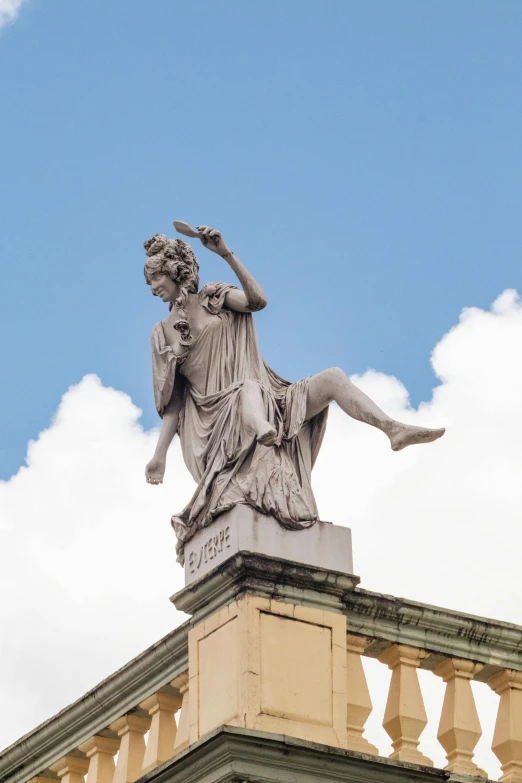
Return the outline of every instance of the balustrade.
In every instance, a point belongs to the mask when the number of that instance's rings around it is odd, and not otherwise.
[[[181,697],[161,693],[157,693],[143,701],[140,705],[143,709],[148,711],[151,718],[151,725],[143,761],[142,772],[147,772],[172,757],[174,752],[177,730],[175,719],[175,714],[181,706]]]
[[[89,763],[86,758],[79,757],[72,755],[68,755],[63,757],[51,765],[51,770],[57,773],[60,783],[84,783],[84,777],[88,770]]]
[[[504,783],[522,783],[522,671],[504,670],[488,680],[488,684],[500,697],[499,707],[493,740],[492,749],[501,763],[501,767],[503,774],[500,780]]]
[[[172,687],[179,689],[181,696],[181,709],[174,748],[175,753],[179,753],[189,746],[189,732],[190,728],[189,703],[189,678],[188,671],[180,675],[171,683]]]
[[[130,783],[189,747],[189,674],[185,671],[160,690],[138,703],[135,710],[113,721],[106,730],[79,744],[74,752],[59,759],[39,775],[31,779],[30,783],[87,783]],[[376,657],[391,670],[390,683],[383,724],[392,741],[391,759],[432,766],[433,762],[418,750],[419,739],[427,723],[427,718],[417,674],[418,666],[430,656],[430,652],[407,645],[393,644]],[[482,664],[461,658],[445,658],[431,672],[445,682],[445,692],[437,738],[447,754],[447,770],[456,774],[488,777],[473,761],[473,752],[482,733],[470,682],[483,668]],[[492,748],[502,766],[501,783],[522,783],[522,671],[506,669],[489,678],[486,683],[500,698]],[[363,664],[370,638],[350,633],[346,636],[347,684],[347,749],[379,757],[379,750],[364,736],[365,724],[372,711],[372,703]]]
[[[370,754],[378,755],[378,751],[375,745],[371,744],[363,735],[365,724],[372,710],[372,704],[361,657],[369,641],[364,637],[347,634],[347,641],[347,747],[352,750]]]
[[[384,728],[392,740],[393,752],[390,758],[430,766],[434,763],[418,750],[419,738],[427,723],[427,718],[416,670],[425,654],[423,651],[406,645],[394,645],[378,657],[380,661],[388,665],[392,672],[388,698],[383,723]]]
[[[487,777],[486,772],[478,767],[473,760],[473,751],[482,734],[481,727],[476,708],[470,681],[483,667],[479,664],[467,660],[457,659],[447,659],[434,670],[434,674],[441,676],[446,684],[446,688],[437,738],[447,753],[447,770],[459,774],[467,774]]]
[[[112,783],[114,777],[115,769],[114,757],[118,752],[120,744],[119,740],[99,735],[96,735],[84,743],[80,744],[79,750],[84,752],[89,760],[89,764],[87,778],[87,783]]]
[[[364,657],[376,659],[390,669],[389,690],[382,723],[392,742],[391,759],[433,767],[433,761],[419,750],[419,741],[428,721],[418,677],[419,667],[432,677],[441,678],[445,691],[436,738],[446,753],[446,770],[455,775],[488,776],[474,761],[474,753],[482,732],[471,685],[474,681],[498,694],[498,714],[490,747],[502,765],[501,783],[522,783],[522,657],[519,669],[512,667],[518,649],[522,650],[522,628],[498,624],[488,630],[487,621],[480,621],[492,640],[485,649],[469,648],[469,658],[461,634],[454,632],[454,645],[443,620],[426,635],[426,646],[402,643],[417,638],[417,619],[409,625],[396,623],[395,632],[383,624],[387,636],[369,632],[367,592],[362,598],[366,601],[357,630],[347,611],[346,660],[346,739],[340,739],[339,746],[377,758],[384,753],[363,734],[373,707],[364,667]],[[91,735],[71,746],[55,762],[50,758],[29,783],[134,783],[138,778],[184,751],[198,738],[192,710],[198,693],[196,685],[190,690],[189,670],[179,668],[167,655],[164,681],[149,694],[141,690],[138,698],[118,717],[114,714]],[[282,604],[277,611],[284,614],[282,607],[288,606],[288,616],[296,620],[297,612],[293,613],[290,604]],[[214,629],[212,618],[205,621],[208,633]],[[231,725],[242,725],[238,715],[230,719]],[[495,648],[496,641],[503,633],[505,642]],[[501,666],[505,660],[511,666]]]

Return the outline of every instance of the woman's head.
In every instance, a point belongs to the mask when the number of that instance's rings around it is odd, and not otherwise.
[[[183,307],[186,301],[188,293],[197,293],[199,285],[199,265],[190,245],[179,239],[168,239],[164,234],[156,234],[143,244],[148,258],[144,268],[144,273],[146,281],[154,295],[158,295],[165,301],[173,302],[177,305]]]

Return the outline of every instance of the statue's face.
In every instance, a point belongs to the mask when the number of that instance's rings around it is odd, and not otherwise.
[[[161,273],[152,276],[150,284],[151,292],[155,295],[159,296],[164,302],[173,302],[179,295],[179,286],[173,281],[169,275]]]

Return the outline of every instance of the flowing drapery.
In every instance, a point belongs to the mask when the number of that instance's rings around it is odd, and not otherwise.
[[[161,416],[171,398],[182,361],[184,373],[192,367],[205,368],[205,388],[200,393],[184,379],[185,390],[178,428],[184,461],[197,484],[194,494],[182,512],[171,517],[178,540],[178,561],[183,562],[184,544],[200,529],[210,524],[217,515],[239,503],[245,503],[275,518],[287,529],[307,528],[317,521],[317,509],[311,486],[311,471],[319,450],[326,426],[327,409],[305,422],[308,388],[308,379],[292,384],[282,379],[266,365],[260,354],[252,314],[231,311],[224,306],[226,293],[235,287],[221,282],[208,285],[212,294],[207,296],[205,287],[199,295],[201,304],[216,316],[202,331],[185,356],[179,360],[165,340],[162,322],[156,325],[152,333],[153,378],[156,407]],[[241,389],[246,380],[256,381],[260,387],[267,419],[277,430],[277,444],[268,447],[259,444],[243,423]]]

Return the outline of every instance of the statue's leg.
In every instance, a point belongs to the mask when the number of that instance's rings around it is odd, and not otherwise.
[[[343,411],[353,418],[376,427],[382,431],[389,437],[392,449],[397,451],[414,444],[430,442],[442,436],[445,432],[444,428],[434,429],[404,424],[393,419],[383,412],[365,393],[355,386],[340,368],[331,368],[311,377],[309,381],[306,418],[310,418],[326,408],[332,401],[336,402]]]
[[[277,433],[275,429],[266,418],[266,411],[259,383],[253,380],[246,380],[243,384],[240,394],[242,420],[247,429],[251,432],[259,443],[268,446],[273,445],[277,437]]]

